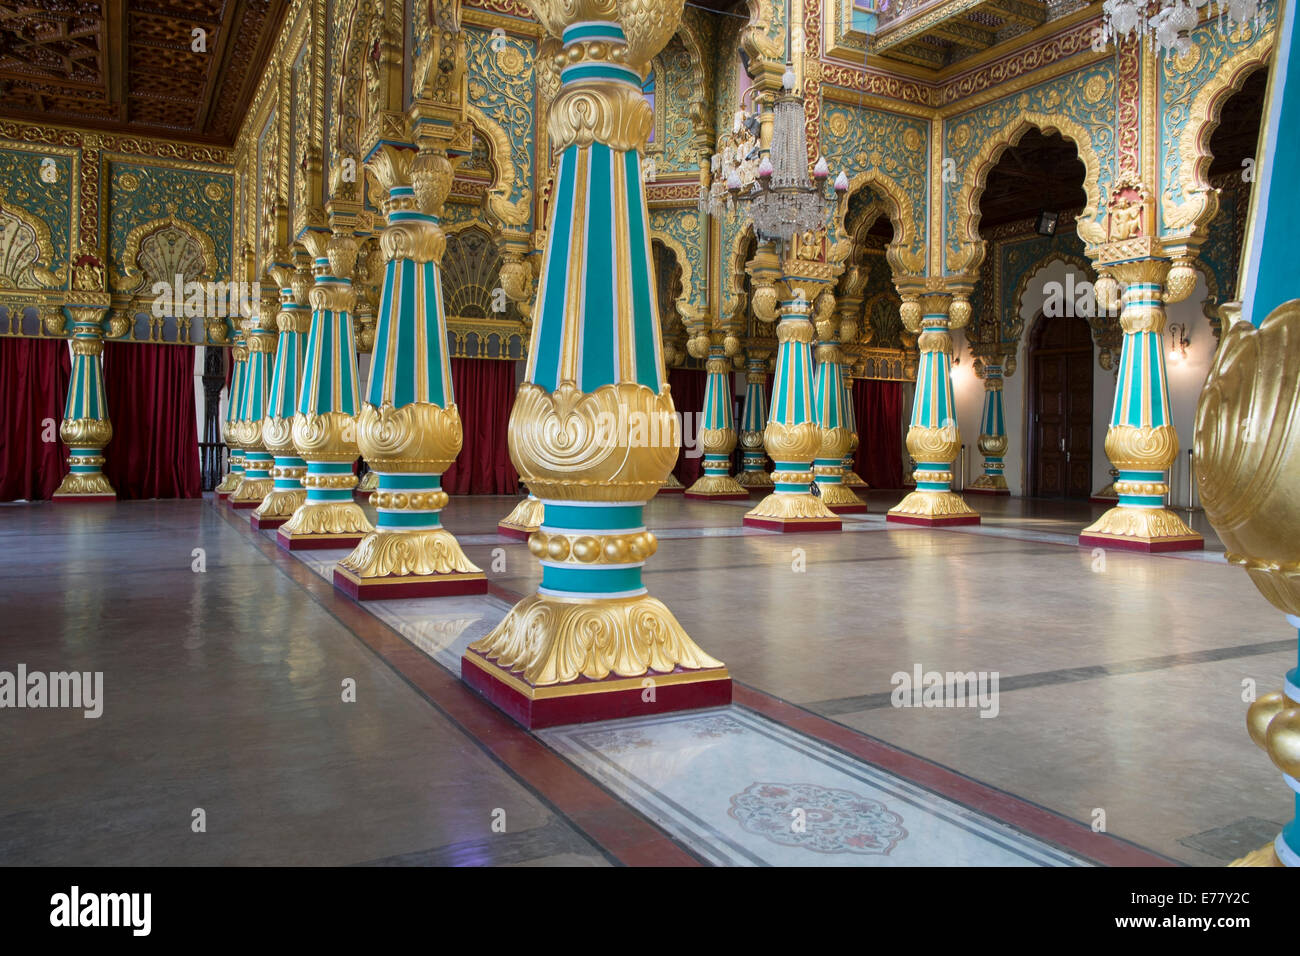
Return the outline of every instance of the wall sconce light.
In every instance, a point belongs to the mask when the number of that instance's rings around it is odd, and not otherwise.
[[[1051,237],[1055,235],[1059,219],[1059,213],[1045,210],[1040,212],[1037,221],[1036,230],[1039,235]]]
[[[1169,326],[1169,332],[1171,340],[1169,355],[1172,362],[1181,363],[1187,359],[1187,350],[1190,344],[1187,334],[1187,325],[1180,323],[1174,323]]]

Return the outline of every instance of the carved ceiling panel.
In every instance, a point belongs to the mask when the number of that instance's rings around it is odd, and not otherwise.
[[[288,0],[0,0],[0,117],[232,145],[288,5]]]

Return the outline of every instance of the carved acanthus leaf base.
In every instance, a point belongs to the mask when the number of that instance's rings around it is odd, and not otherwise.
[[[703,475],[686,490],[686,494],[701,496],[724,496],[728,495],[747,496],[746,490],[733,478],[729,476],[715,476]]]
[[[340,534],[351,533],[368,534],[374,530],[361,507],[352,501],[339,502],[305,502],[294,512],[293,517],[279,530],[286,535]]]
[[[1186,525],[1174,512],[1161,508],[1117,507],[1107,510],[1097,521],[1082,532],[1084,536],[1092,535],[1131,538],[1146,542],[1161,540],[1188,541],[1199,541],[1202,537]]]
[[[1005,477],[1001,475],[980,474],[972,483],[971,488],[990,491],[1000,491],[1009,490]]]
[[[748,488],[770,488],[773,484],[770,474],[765,471],[742,471],[735,478],[736,482],[743,487]]]
[[[240,504],[261,503],[274,490],[274,481],[270,478],[251,479],[243,476],[229,498],[232,504]]]
[[[1282,867],[1282,863],[1278,857],[1273,842],[1249,853],[1245,856],[1228,864],[1229,867]]]
[[[822,519],[838,521],[838,517],[827,507],[823,500],[809,493],[792,494],[774,492],[761,500],[754,508],[747,512],[746,517],[788,520],[809,519]]]
[[[509,515],[497,524],[502,526],[530,533],[538,530],[542,522],[544,514],[544,504],[538,499],[531,495],[518,503]]]
[[[855,493],[843,483],[819,485],[821,493],[821,502],[828,508],[865,506],[865,502]]]
[[[1114,487],[1114,483],[1111,482],[1090,496],[1090,500],[1095,501],[1101,499],[1113,501],[1118,501],[1118,496]]]
[[[253,514],[257,518],[263,519],[292,516],[305,501],[306,497],[306,491],[301,489],[295,490],[277,490],[273,488],[264,498]]]
[[[842,483],[850,487],[870,488],[869,484],[854,471],[850,470],[845,470]]]
[[[339,561],[339,566],[360,578],[375,578],[397,576],[421,576],[445,574],[483,573],[465,555],[455,537],[445,528],[410,531],[374,531],[368,534],[347,557]]]
[[[682,489],[684,487],[674,474],[670,473],[662,484],[662,488],[677,489]]]
[[[371,470],[366,473],[360,480],[355,490],[359,493],[367,493],[377,491],[379,487],[378,482],[378,472]]]
[[[229,494],[235,491],[242,477],[242,473],[228,472],[213,491],[218,494]]]
[[[889,515],[900,515],[922,517],[943,517],[978,516],[977,512],[968,505],[960,495],[950,491],[930,491],[922,490],[909,493],[901,502],[889,511]]]
[[[666,674],[679,667],[690,669],[720,668],[724,665],[697,647],[662,601],[648,595],[607,599],[571,599],[535,594],[518,603],[495,630],[469,647],[535,686],[566,684],[582,678],[602,680],[610,676],[635,677],[653,673]]]
[[[65,476],[57,489],[54,493],[54,497],[99,495],[104,496],[115,496],[115,491],[105,475],[101,473],[85,474],[70,473]]]

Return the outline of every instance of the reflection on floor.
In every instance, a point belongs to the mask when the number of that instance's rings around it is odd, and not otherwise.
[[[644,577],[703,648],[725,661],[747,694],[729,709],[523,734],[455,681],[463,648],[491,628],[541,576],[524,543],[494,534],[513,498],[454,498],[443,515],[471,558],[488,570],[494,595],[354,604],[334,595],[327,578],[342,552],[282,553],[229,510],[203,502],[5,506],[0,527],[0,573],[16,584],[6,597],[5,668],[105,671],[106,715],[97,722],[55,711],[11,711],[0,724],[0,759],[31,771],[0,780],[0,861],[36,863],[541,863],[698,862],[746,865],[1074,864],[1173,861],[1218,865],[1289,810],[1266,758],[1244,738],[1243,680],[1270,687],[1289,666],[1293,645],[1280,618],[1231,566],[1199,514],[1191,523],[1206,536],[1208,552],[1159,556],[1079,549],[1073,540],[1098,505],[980,499],[982,526],[941,531],[885,524],[882,513],[900,496],[871,492],[871,514],[846,518],[845,534],[784,536],[740,526],[743,504],[656,499],[646,517],[662,542]],[[977,707],[895,707],[896,675],[920,672],[997,674],[996,719],[982,719]],[[357,680],[357,704],[339,702],[343,679]],[[190,831],[194,809],[206,811],[207,835]]]

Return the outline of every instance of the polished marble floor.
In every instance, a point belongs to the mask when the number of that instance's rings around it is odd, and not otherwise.
[[[525,545],[494,533],[513,498],[454,498],[443,516],[494,586],[489,596],[353,604],[331,591],[327,576],[341,552],[282,553],[240,515],[206,501],[0,506],[0,669],[103,671],[105,714],[95,721],[65,710],[0,710],[0,761],[20,771],[0,777],[0,862],[60,863],[555,864],[681,863],[834,865],[1180,863],[1217,865],[1266,841],[1268,827],[1290,817],[1286,787],[1244,733],[1243,681],[1271,691],[1294,661],[1294,634],[1223,555],[1200,514],[1191,518],[1208,542],[1199,554],[1155,556],[1077,548],[1073,538],[1101,507],[1014,499],[971,499],[986,517],[982,526],[941,531],[887,524],[882,515],[898,496],[872,492],[870,514],[845,518],[845,533],[784,536],[740,526],[744,503],[705,503],[664,496],[646,510],[661,543],[644,579],[701,645],[727,663],[737,682],[737,702],[723,710],[523,733],[457,681],[462,648],[488,630],[541,576]],[[894,707],[894,675],[917,670],[997,674],[996,717],[975,707]]]

